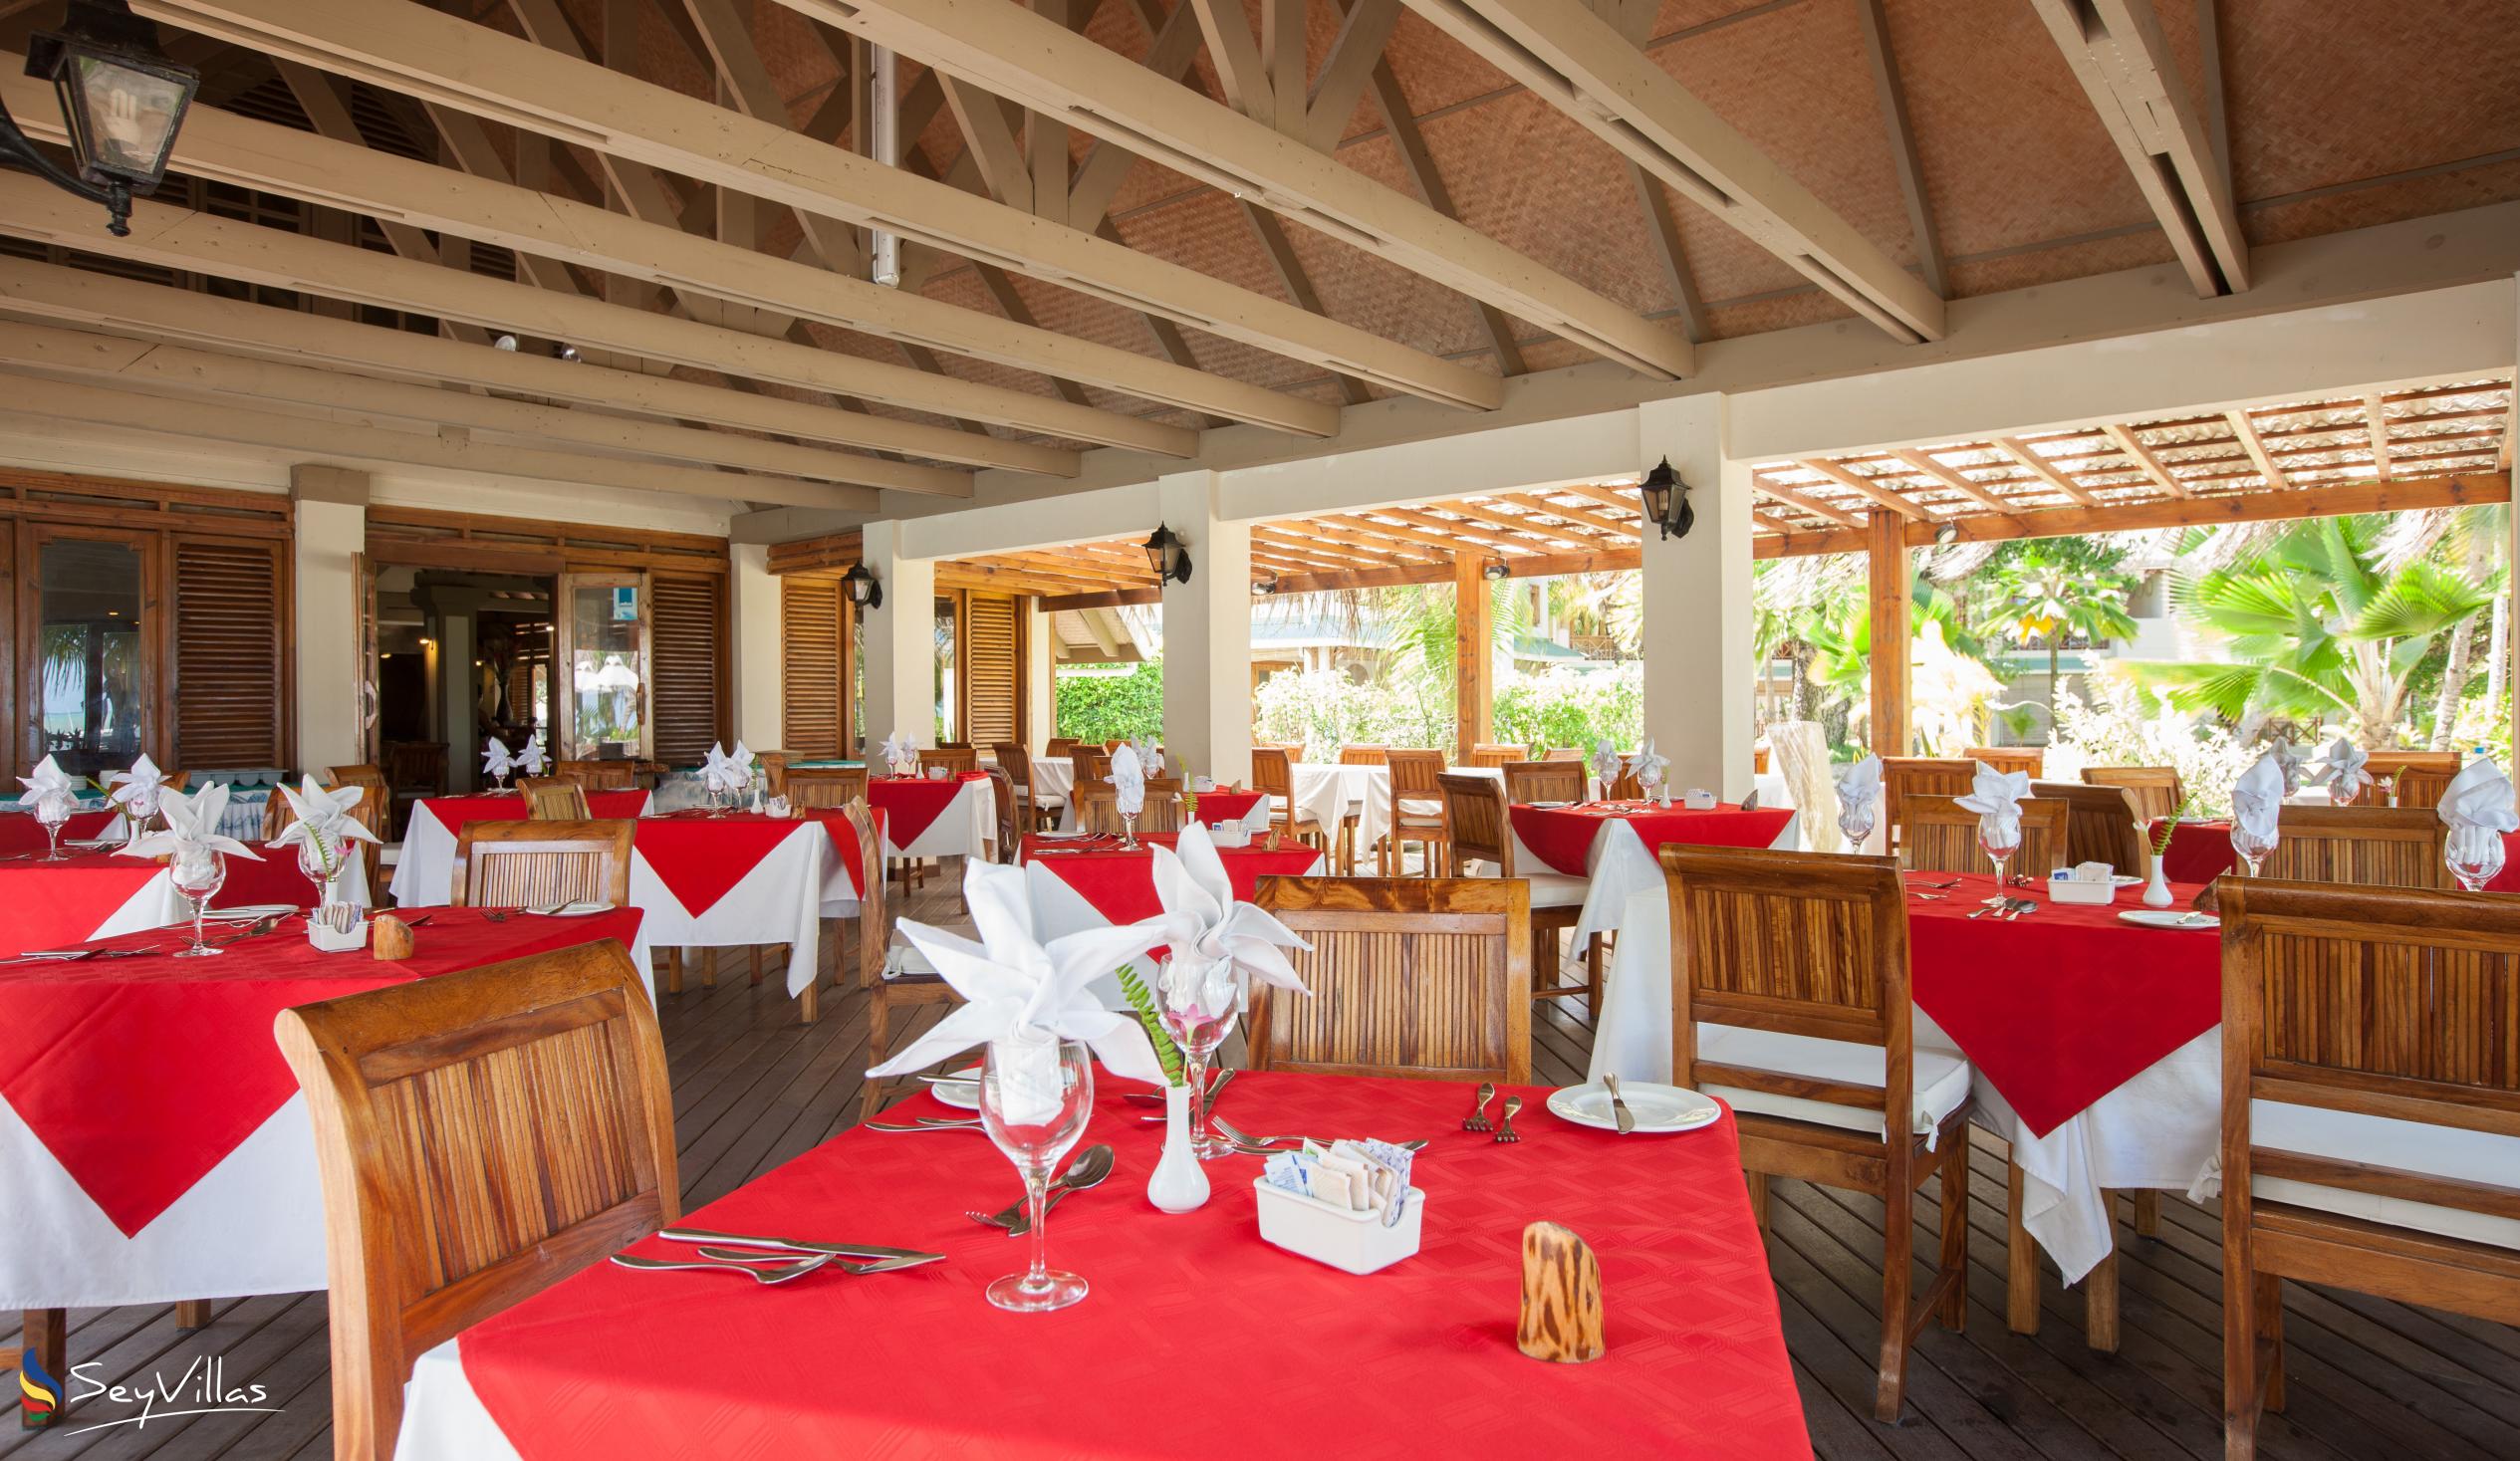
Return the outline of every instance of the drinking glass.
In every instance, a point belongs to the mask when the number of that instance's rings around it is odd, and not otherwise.
[[[2504,868],[2506,855],[2502,836],[2491,828],[2464,826],[2451,829],[2445,844],[2445,864],[2463,889],[2480,892]]]
[[[1161,1021],[1183,1055],[1190,1102],[1190,1134],[1192,1150],[1200,1160],[1212,1160],[1237,1154],[1227,1143],[1209,1133],[1207,1122],[1207,1064],[1233,1029],[1242,1001],[1243,981],[1218,965],[1186,962],[1177,958],[1166,961],[1157,979]]]
[[[299,870],[316,884],[318,908],[333,906],[338,900],[334,886],[343,869],[334,852],[328,851],[317,837],[312,835],[298,846],[297,859]]]
[[[2262,838],[2235,821],[2231,833],[2232,848],[2246,865],[2249,877],[2259,876],[2263,863],[2278,847],[2279,833],[2271,828]]]
[[[2348,779],[2340,776],[2330,782],[2329,790],[2332,805],[2339,807],[2351,806],[2358,798],[2361,790],[2361,783],[2349,783]]]
[[[1137,813],[1123,814],[1124,834],[1121,849],[1125,851],[1139,851],[1143,846],[1136,837]]]
[[[1030,1216],[1030,1263],[1026,1273],[1002,1277],[989,1285],[985,1296],[994,1307],[1017,1312],[1044,1312],[1081,1302],[1090,1287],[1083,1277],[1046,1266],[1047,1189],[1055,1168],[1083,1135],[1093,1110],[1093,1075],[1089,1052],[1081,1042],[1018,1036],[993,1041],[986,1047],[979,1089],[980,1112],[987,1135],[1020,1171],[1026,1185]]]
[[[193,915],[193,943],[174,957],[221,955],[225,950],[206,944],[202,925],[208,903],[224,884],[224,857],[217,852],[204,849],[178,852],[170,868],[170,879],[176,891],[191,900]]]
[[[61,860],[67,855],[61,850],[59,844],[61,832],[73,813],[70,797],[59,795],[39,797],[35,809],[37,823],[48,833],[49,848],[44,860]]]
[[[1848,843],[1849,853],[1860,853],[1877,824],[1878,811],[1876,805],[1868,803],[1860,808],[1849,810],[1842,809],[1841,826]]]
[[[2009,860],[2020,848],[2022,836],[2018,820],[1981,817],[1978,827],[1977,840],[1982,852],[1993,862],[1999,895],[2004,895],[2008,885],[2007,872]]]

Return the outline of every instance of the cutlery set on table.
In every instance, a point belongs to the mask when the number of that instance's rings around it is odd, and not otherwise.
[[[624,1268],[656,1271],[707,1270],[741,1273],[766,1286],[784,1283],[829,1266],[854,1275],[866,1275],[919,1266],[941,1260],[944,1254],[874,1245],[814,1242],[676,1226],[663,1229],[654,1236],[666,1241],[695,1245],[696,1259],[686,1260],[644,1258],[616,1253],[610,1261]]]

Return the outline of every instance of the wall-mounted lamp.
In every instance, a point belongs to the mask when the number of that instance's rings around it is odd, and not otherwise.
[[[1956,520],[1945,518],[1936,525],[1933,535],[1934,542],[1938,545],[1949,545],[1957,540],[1959,532]]]
[[[882,596],[881,584],[863,563],[852,565],[841,581],[843,592],[854,607],[860,609],[874,609],[882,608]]]
[[[110,233],[127,237],[131,197],[151,194],[161,183],[172,145],[199,85],[198,71],[176,64],[159,50],[155,25],[131,13],[125,0],[71,0],[62,29],[29,37],[25,75],[53,83],[58,95],[76,172],[66,171],[38,149],[0,106],[0,153],[62,189],[108,207]]]
[[[1192,577],[1193,563],[1182,540],[1165,526],[1160,525],[1143,544],[1150,566],[1157,575],[1159,583],[1188,583]]]
[[[1279,583],[1277,576],[1273,574],[1266,574],[1252,581],[1251,594],[1256,599],[1265,598],[1278,593]]]
[[[1638,487],[1645,520],[1659,527],[1661,538],[1685,537],[1693,526],[1694,512],[1687,499],[1689,488],[1670,465],[1666,456],[1640,480]]]
[[[1501,581],[1508,577],[1508,569],[1501,560],[1490,560],[1482,568],[1482,576],[1490,583]]]

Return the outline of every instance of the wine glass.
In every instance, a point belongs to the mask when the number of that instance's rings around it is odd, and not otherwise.
[[[44,860],[61,860],[67,855],[60,849],[60,838],[62,830],[72,815],[72,802],[66,795],[55,794],[37,798],[35,817],[39,825],[47,832],[49,845]]]
[[[209,901],[224,884],[224,858],[209,849],[187,849],[177,852],[170,868],[170,879],[176,891],[192,902],[193,942],[191,947],[178,952],[175,957],[221,955],[225,950],[206,944],[203,923]]]
[[[1242,1003],[1242,982],[1225,966],[1201,960],[1174,959],[1165,962],[1158,979],[1162,1024],[1183,1054],[1190,1104],[1190,1134],[1193,1153],[1203,1161],[1237,1154],[1228,1144],[1210,1134],[1207,1127],[1207,1064],[1232,1030]]]
[[[2279,840],[2278,830],[2270,828],[2261,836],[2240,820],[2235,820],[2230,835],[2231,847],[2245,864],[2250,878],[2259,876],[2264,862],[2277,848]]]
[[[2501,834],[2489,827],[2461,826],[2451,829],[2445,844],[2445,864],[2463,889],[2480,892],[2505,866],[2505,848]]]
[[[995,1307],[1016,1312],[1045,1312],[1081,1302],[1090,1287],[1081,1275],[1048,1269],[1046,1258],[1047,1189],[1053,1170],[1082,1137],[1093,1110],[1093,1072],[1087,1048],[1080,1042],[1017,1035],[988,1043],[978,1089],[983,1129],[1018,1169],[1026,1184],[1030,1217],[1030,1264],[1025,1274],[1004,1276],[989,1285],[985,1296]]]
[[[1122,816],[1124,827],[1124,837],[1120,847],[1122,851],[1137,851],[1143,848],[1136,835],[1137,813],[1127,813]]]
[[[2008,862],[2021,847],[2022,835],[2019,819],[1982,816],[1978,823],[1977,840],[1981,851],[1994,864],[1999,897],[2009,885],[2007,876]]]
[[[1860,853],[1877,824],[1878,812],[1876,803],[1867,802],[1857,806],[1842,808],[1841,826],[1848,843],[1849,853]]]
[[[335,884],[343,868],[335,852],[325,847],[322,838],[310,832],[308,839],[298,845],[297,859],[299,870],[316,885],[318,908],[328,907],[336,903]]]
[[[2339,773],[2330,783],[2329,790],[2332,805],[2338,807],[2350,806],[2358,799],[2361,789],[2360,782]]]

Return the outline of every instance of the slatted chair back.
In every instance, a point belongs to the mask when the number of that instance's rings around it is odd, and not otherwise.
[[[2282,1402],[2283,1279],[2331,1286],[2520,1325],[2519,1170],[2507,1154],[2520,1125],[2520,899],[2489,893],[2361,888],[2239,877],[2220,884],[2223,967],[2222,1216],[2224,1236],[2226,1456],[2252,1456],[2260,1405]]]
[[[593,819],[585,788],[576,782],[561,777],[525,777],[519,779],[519,786],[525,798],[529,821],[547,821],[583,822]]]
[[[789,754],[783,750],[753,752],[764,778],[764,796],[777,797],[786,795],[786,777]]]
[[[680,1218],[671,1100],[661,1037],[639,973],[618,941],[604,940],[281,1011],[274,1030],[311,1114],[326,1212],[335,1455],[390,1461],[414,1358],[439,1342]]]
[[[1895,858],[1672,845],[1659,853],[1670,895],[1673,961],[1671,976],[1673,1066],[1678,1084],[1695,1089],[1711,1084],[1882,1112],[1910,1110],[1913,1082],[1905,899]],[[1888,1079],[1883,1087],[1840,1085],[1698,1060],[1700,1023],[1878,1047],[1885,1051]]]
[[[2110,863],[2119,872],[2147,876],[2151,859],[2147,823],[2140,822],[2132,792],[2125,788],[2034,780],[2031,788],[2034,800],[2060,802],[2067,808],[2064,865],[2096,860]]]
[[[1110,775],[1111,753],[1092,746],[1080,744],[1072,749],[1070,757],[1074,771],[1074,785],[1081,788],[1091,783],[1107,781]]]
[[[459,833],[452,900],[455,906],[522,907],[580,900],[626,905],[634,824],[627,819],[576,822],[471,822]]]
[[[1515,876],[1511,834],[1503,782],[1495,777],[1446,771],[1438,780],[1451,834],[1452,867],[1455,876],[1460,875],[1463,862],[1480,859],[1497,865],[1500,876]]]
[[[1047,742],[1044,753],[1046,757],[1055,759],[1071,755],[1081,743],[1074,737],[1054,737]]]
[[[1176,833],[1182,829],[1183,817],[1180,796],[1183,784],[1178,778],[1148,778],[1135,828],[1138,832]],[[1117,806],[1117,789],[1107,782],[1077,785],[1073,801],[1080,830],[1090,834],[1119,835],[1126,831]]]
[[[628,760],[557,760],[554,769],[558,776],[576,783],[590,792],[604,790],[630,790],[636,787],[637,763]]]
[[[1478,744],[1473,746],[1465,765],[1476,768],[1497,768],[1526,759],[1528,747],[1499,744]]]
[[[1587,754],[1583,748],[1574,746],[1566,746],[1547,750],[1541,759],[1550,762],[1573,762],[1580,763],[1587,760]]]
[[[978,771],[977,750],[967,746],[923,748],[917,754],[917,763],[921,775],[940,767],[951,775],[960,775]]]
[[[1900,856],[1911,871],[1992,872],[1992,863],[1978,846],[1979,814],[1958,806],[1956,797],[1911,795],[1904,801],[1899,829]],[[2020,803],[2022,842],[2009,860],[2008,871],[2043,880],[2057,867],[2066,864],[2069,811],[2062,801],[2042,801],[2034,797]]]
[[[380,784],[361,784],[362,797],[350,810],[350,818],[378,837],[378,843],[356,843],[362,862],[370,897],[374,899],[381,889],[378,874],[382,842],[387,836],[385,826],[389,808],[389,793]],[[262,840],[268,844],[298,818],[287,798],[275,788],[266,801]]]
[[[1250,1069],[1520,1084],[1530,1081],[1531,942],[1528,883],[1499,878],[1269,878],[1261,880],[1255,900],[1313,946],[1287,953],[1312,995],[1255,989],[1248,1033]]]
[[[433,795],[446,789],[447,747],[443,742],[394,742],[384,745],[384,773],[390,789],[396,792],[414,792]]]
[[[374,764],[335,765],[328,770],[333,785],[357,785],[386,788],[387,784],[380,766]]]
[[[1364,766],[1379,766],[1386,764],[1386,747],[1353,745],[1344,747],[1340,754],[1339,763],[1343,765]]]
[[[1630,768],[1624,752],[1620,770],[1604,789],[1605,800],[1626,801],[1640,800],[1643,796],[1642,786]]]
[[[859,904],[859,985],[868,989],[880,980],[891,934],[882,841],[866,800],[857,798],[841,807],[841,813],[856,840],[866,886]]]
[[[1511,762],[1503,768],[1503,782],[1508,802],[1517,805],[1548,801],[1571,803],[1585,801],[1587,777],[1581,763],[1559,760]]]
[[[2390,750],[2372,753],[2367,771],[2390,782],[2396,808],[2437,809],[2443,794],[2461,766],[2462,752],[2431,753]]]
[[[2303,882],[2419,888],[2447,888],[2455,885],[2443,859],[2445,831],[2435,811],[2405,808],[2287,806],[2280,813],[2278,845],[2261,869],[2263,876]]]
[[[1883,789],[1882,818],[1894,832],[1900,824],[1902,799],[1909,796],[1954,797],[1968,793],[1973,785],[1976,763],[1967,759],[1887,757],[1883,759]]]
[[[1982,763],[2000,772],[2022,772],[2035,780],[2044,776],[2044,749],[2037,747],[1970,747],[1962,755],[1967,759]]]
[[[831,809],[866,800],[869,772],[865,766],[831,767],[793,766],[786,773],[787,794],[794,808]]]
[[[2088,785],[2123,787],[2134,794],[2139,816],[2147,826],[2154,821],[2175,816],[2184,802],[2184,791],[2177,771],[2170,767],[2122,766],[2118,767],[2085,767],[2081,778]]]
[[[1007,741],[993,742],[992,750],[999,768],[1007,773],[1015,789],[1029,793],[1031,765],[1029,756],[1020,745]]]
[[[1013,781],[1003,768],[989,768],[986,773],[991,781],[997,816],[997,847],[1001,860],[1013,860],[1021,844],[1022,828]]]
[[[1267,798],[1287,800],[1291,804],[1293,793],[1292,761],[1288,752],[1279,748],[1255,747],[1252,753],[1251,787]]]

